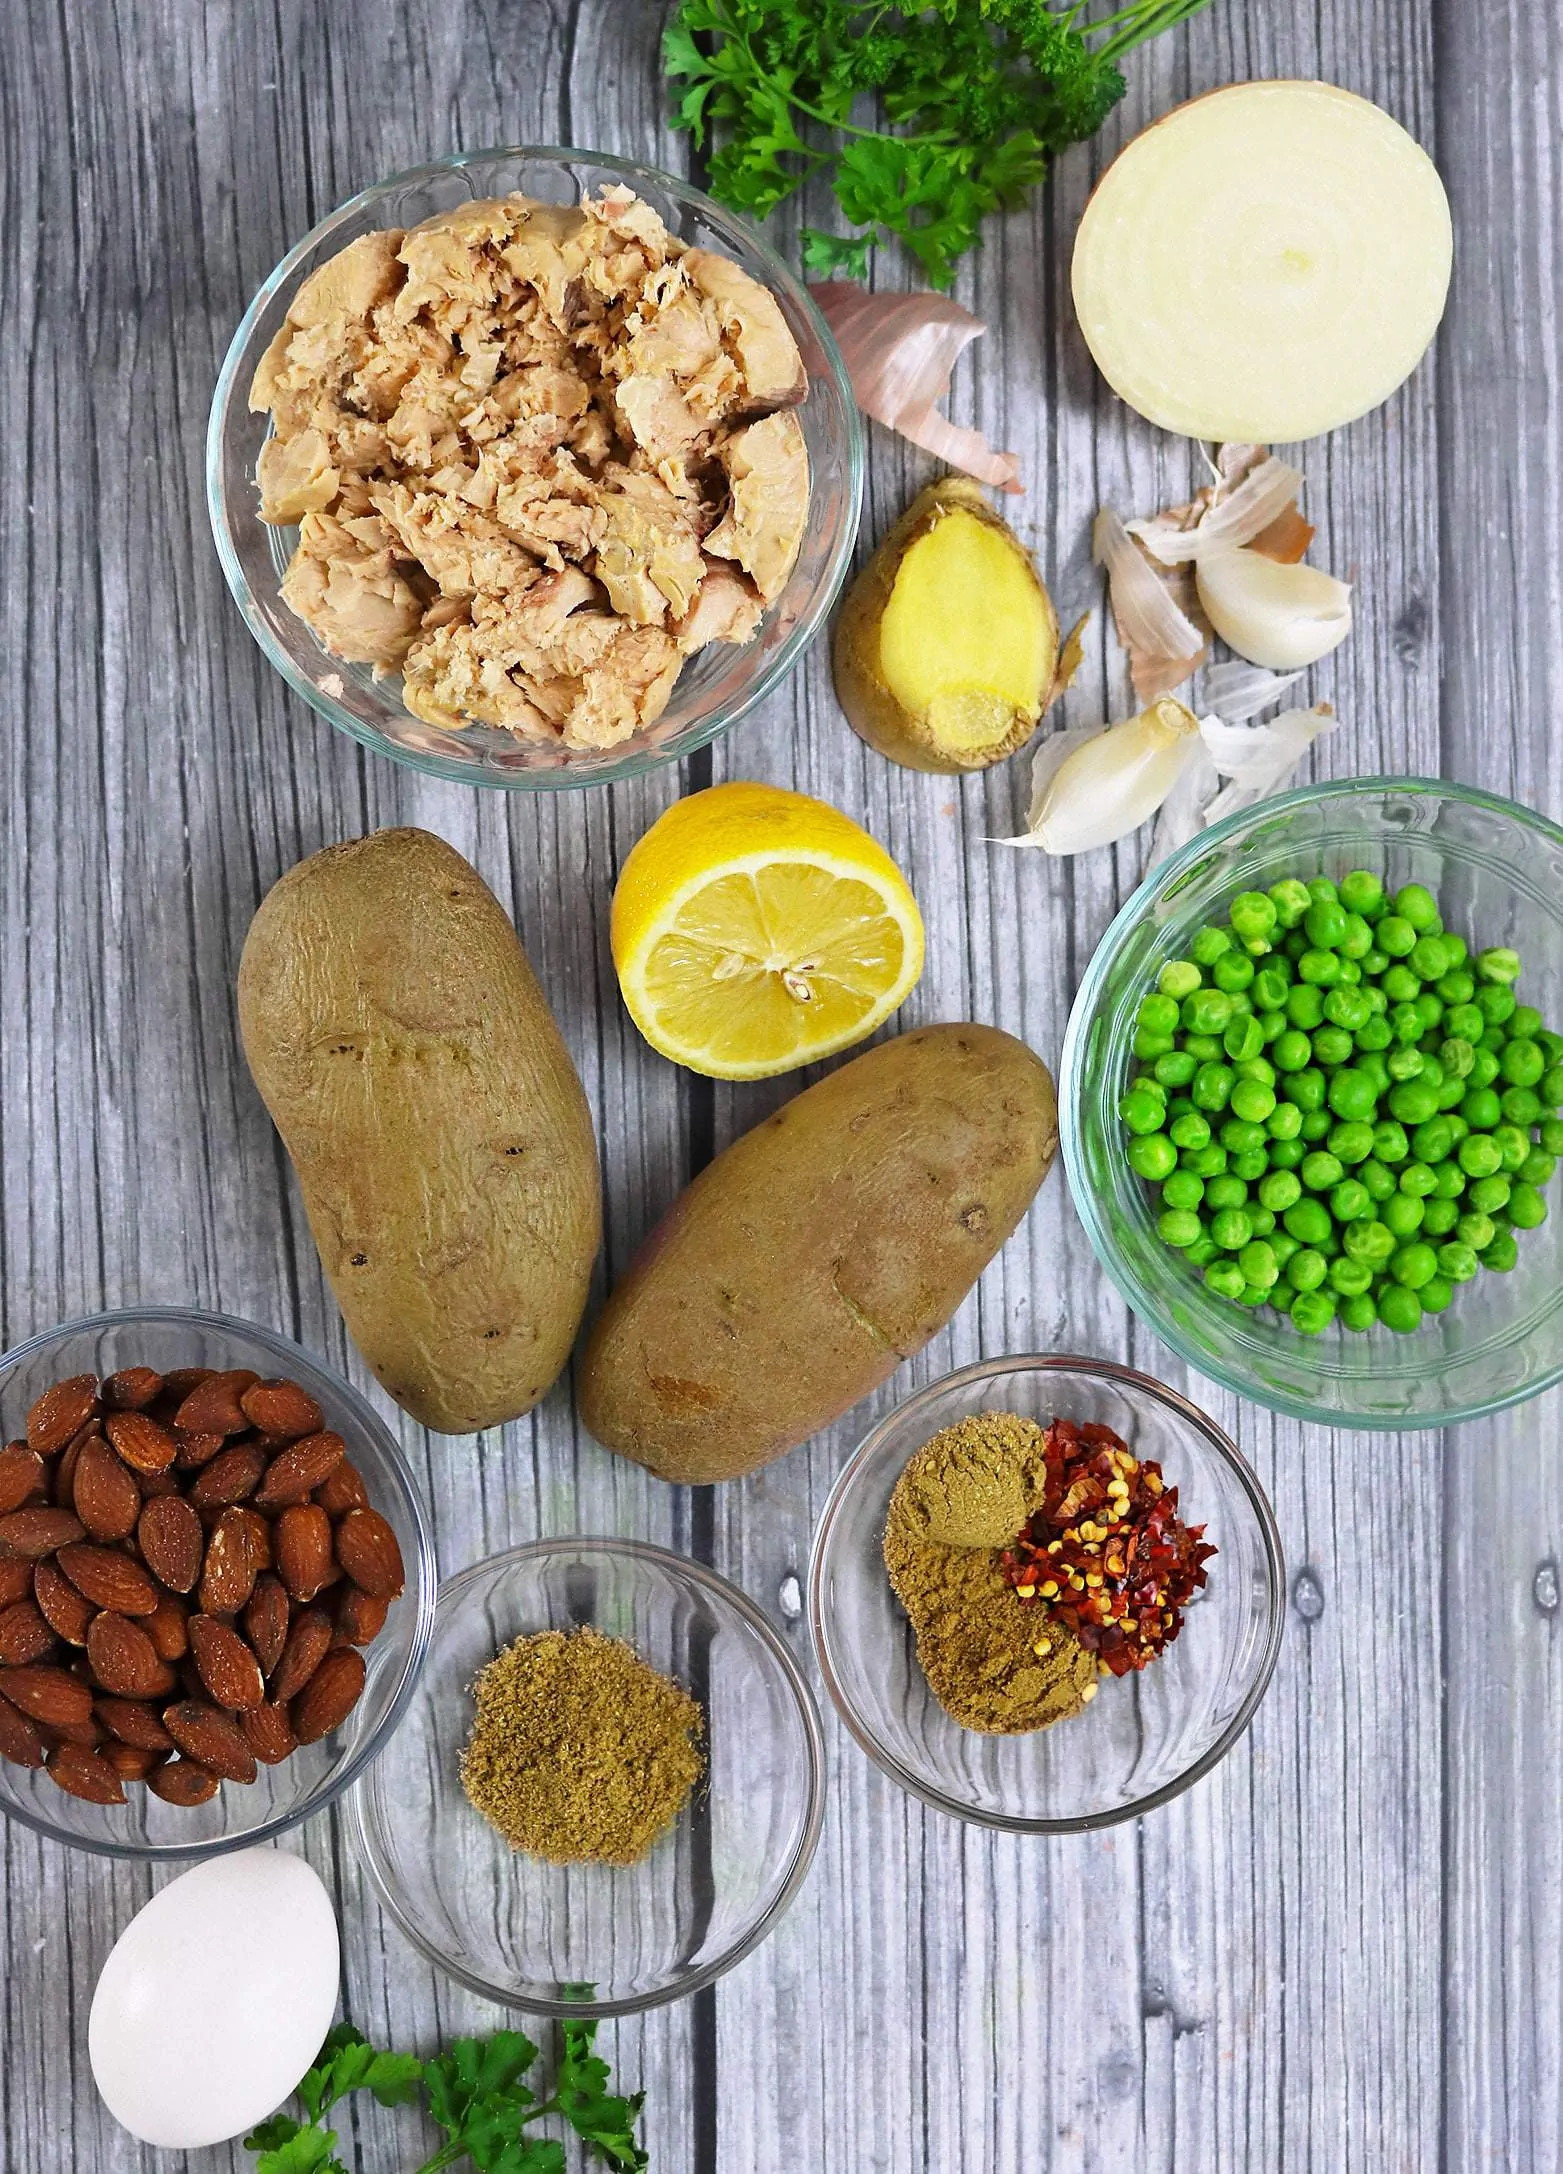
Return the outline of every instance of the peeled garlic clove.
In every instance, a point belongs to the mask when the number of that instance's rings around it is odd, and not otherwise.
[[[1351,586],[1321,570],[1302,563],[1280,563],[1248,548],[1241,548],[1197,562],[1196,575],[1199,600],[1217,635],[1248,662],[1280,672],[1305,668],[1332,652],[1348,635],[1352,627]]]
[[[1193,713],[1175,699],[1163,697],[1137,716],[1092,736],[1064,759],[1034,801],[1028,826],[1030,842],[1055,855],[1069,855],[1108,845],[1130,834],[1157,812],[1177,782],[1185,764],[1200,751],[1199,725]]]

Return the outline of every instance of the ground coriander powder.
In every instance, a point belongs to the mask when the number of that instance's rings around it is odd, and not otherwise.
[[[1042,1500],[1046,1482],[1045,1429],[1010,1412],[971,1415],[935,1435],[908,1460],[891,1498],[883,1544],[887,1574],[915,1630],[917,1659],[936,1698],[957,1723],[976,1732],[1016,1734],[1034,1731],[1078,1713],[1097,1692],[1098,1662],[1069,1630],[1022,1607],[1004,1573],[1003,1552]]]
[[[473,1686],[477,1712],[459,1770],[467,1798],[513,1848],[554,1863],[595,1862],[624,1867],[640,1860],[681,1811],[704,1770],[702,1709],[683,1687],[648,1664],[626,1642],[587,1627],[522,1636],[482,1668]]]

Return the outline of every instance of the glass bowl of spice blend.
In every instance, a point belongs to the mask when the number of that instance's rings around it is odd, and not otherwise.
[[[828,1691],[857,1742],[902,1786],[945,1813],[1012,1832],[1063,1833],[1102,1827],[1158,1808],[1211,1770],[1242,1735],[1265,1693],[1280,1649],[1285,1571],[1274,1517],[1256,1478],[1232,1441],[1188,1400],[1146,1376],[1108,1361],[1064,1355],[1011,1357],[970,1366],[913,1395],[874,1429],[836,1480],[816,1534],[810,1577],[810,1624]],[[1123,1533],[1131,1535],[1130,1578],[1121,1580]],[[1127,1612],[1114,1588],[1132,1588]],[[1098,1600],[1104,1588],[1120,1619]]]
[[[427,1668],[385,1765],[353,1799],[357,1847],[380,1899],[405,1934],[436,1964],[482,1997],[532,2013],[599,2018],[633,2012],[698,1991],[766,1938],[802,1883],[818,1840],[823,1808],[823,1744],[816,1704],[794,1660],[754,1603],[714,1572],[659,1547],[620,1539],[576,1538],[532,1542],[462,1571],[441,1590]]]

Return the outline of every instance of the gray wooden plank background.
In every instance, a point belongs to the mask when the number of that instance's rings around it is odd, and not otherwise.
[[[1072,864],[994,851],[1025,806],[1025,763],[957,784],[888,767],[843,726],[820,655],[710,759],[610,793],[504,798],[428,782],[373,759],[304,710],[263,663],[222,586],[201,502],[201,438],[215,368],[250,292],[295,237],[352,189],[432,154],[503,142],[575,142],[687,170],[688,146],[666,129],[655,55],[664,10],[637,0],[88,0],[55,5],[0,8],[0,655],[4,661],[0,873],[0,1332],[6,1345],[69,1314],[143,1298],[215,1304],[283,1327],[365,1380],[322,1283],[279,1148],[238,1056],[230,992],[248,916],[277,873],[322,843],[395,820],[427,823],[472,857],[515,914],[593,1098],[605,1147],[609,1271],[696,1164],[792,1089],[693,1086],[642,1047],[619,1006],[606,950],[607,901],[622,853],[680,787],[737,774],[803,785],[862,818],[911,873],[929,923],[928,970],[901,1020],[992,1019],[1055,1061],[1077,973],[1142,868],[1146,838]],[[829,1824],[810,1884],[772,1941],[709,1995],[604,2033],[623,2075],[648,2089],[647,2133],[660,2174],[813,2166],[837,2174],[1460,2174],[1563,2166],[1563,1650],[1557,1397],[1449,1438],[1354,1439],[1273,1419],[1196,1384],[1272,1489],[1293,1573],[1288,1639],[1274,1688],[1249,1737],[1217,1773],[1148,1823],[1077,1841],[1020,1843],[925,1814],[866,1763],[830,1717]],[[1563,67],[1555,10],[1534,0],[1217,0],[1203,18],[1131,61],[1128,103],[963,270],[959,291],[992,327],[959,374],[953,410],[1023,456],[1022,522],[1066,607],[1095,600],[1085,535],[1102,498],[1143,510],[1188,480],[1189,450],[1128,418],[1094,378],[1067,309],[1067,246],[1094,172],[1139,123],[1188,93],[1246,75],[1318,74],[1381,100],[1436,152],[1452,190],[1460,253],[1436,359],[1379,415],[1304,453],[1321,560],[1361,578],[1358,634],[1319,675],[1346,720],[1321,766],[1445,773],[1563,812],[1559,271],[1563,268]],[[885,1396],[767,1473],[698,1501],[664,1488],[582,1438],[564,1385],[528,1420],[466,1445],[400,1430],[429,1493],[445,1569],[539,1532],[632,1532],[710,1553],[805,1651],[795,1585],[828,1481]],[[140,2150],[102,2113],[85,2066],[85,2015],[98,1966],[151,1880],[4,1832],[5,1965],[0,2157],[8,2174],[123,2174],[173,2160]],[[1179,1373],[1097,1273],[1058,1176],[974,1297],[895,1389],[996,1349],[1079,1348]],[[347,2009],[368,2032],[418,2044],[502,2019],[431,1973],[379,1918],[333,1818],[296,1837],[340,1901]],[[1099,616],[1065,722],[1123,714],[1128,686]],[[897,513],[928,464],[875,432],[866,533]],[[409,2163],[403,2121],[369,2111],[353,2138],[365,2174]],[[190,2155],[192,2174],[248,2163],[237,2149]]]

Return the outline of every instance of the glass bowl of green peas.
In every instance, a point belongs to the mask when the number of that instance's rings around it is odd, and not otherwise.
[[[1563,1377],[1563,828],[1513,802],[1444,781],[1384,778],[1303,788],[1225,820],[1156,866],[1109,927],[1071,1011],[1062,1061],[1061,1134],[1071,1193],[1100,1261],[1135,1313],[1199,1372],[1271,1408],[1331,1424],[1442,1426],[1526,1399]]]

